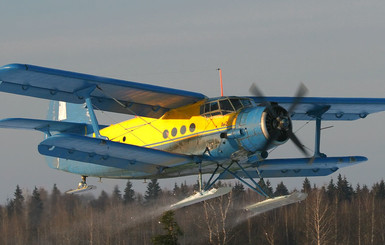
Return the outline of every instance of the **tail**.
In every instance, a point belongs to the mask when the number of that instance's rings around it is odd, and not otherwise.
[[[49,107],[49,109],[47,115],[47,119],[50,120],[58,121],[71,122],[82,123],[91,124],[91,120],[87,109],[85,104],[78,104],[68,103],[60,101],[51,101]]]
[[[90,125],[86,127],[85,131],[92,132],[91,121],[88,111],[85,104],[78,104],[68,103],[60,101],[50,101],[49,107],[47,115],[47,120],[50,120],[63,122],[82,123]],[[62,159],[58,158],[46,157],[46,161],[49,167],[67,172],[78,173],[77,168],[72,166],[81,166],[85,163]],[[49,137],[46,133],[45,138]]]

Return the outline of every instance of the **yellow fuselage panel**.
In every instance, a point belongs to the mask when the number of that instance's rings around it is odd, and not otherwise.
[[[164,116],[159,119],[139,117],[128,120],[105,128],[100,131],[101,135],[108,137],[110,140],[133,145],[155,148],[166,150],[173,152],[188,154],[193,154],[197,151],[201,153],[202,149],[195,149],[204,147],[195,140],[204,136],[209,135],[218,134],[229,128],[232,128],[235,123],[237,113],[230,113],[226,115],[221,115],[210,117],[204,117],[200,115],[200,108],[201,102],[169,111]],[[184,141],[189,141],[188,147],[177,147]]]

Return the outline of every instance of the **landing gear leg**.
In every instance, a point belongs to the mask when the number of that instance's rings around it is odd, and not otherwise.
[[[78,187],[76,189],[72,189],[67,191],[66,194],[75,194],[87,191],[94,189],[96,189],[96,186],[90,185],[87,184],[86,180],[88,176],[81,176],[81,182],[79,182]]]
[[[79,181],[78,188],[79,189],[86,188],[87,186],[86,180],[87,176],[81,176],[82,181],[80,183]]]
[[[259,187],[268,195],[272,194],[270,193],[268,193],[267,186],[264,180],[264,179],[261,174],[257,166],[256,169],[255,167],[257,173],[259,177],[259,183],[260,181]],[[270,198],[272,197],[270,196],[269,196]]]
[[[199,172],[198,176],[199,188],[199,192],[202,193],[203,187],[202,179],[202,175],[201,162],[199,164]]]

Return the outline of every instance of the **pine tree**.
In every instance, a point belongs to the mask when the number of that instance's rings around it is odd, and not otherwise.
[[[11,200],[7,199],[7,203],[6,208],[8,217],[12,217],[14,213],[14,201],[12,198]]]
[[[118,185],[115,185],[112,195],[112,202],[117,203],[121,202],[122,200],[122,196],[120,191]]]
[[[200,190],[199,180],[197,180],[193,186],[193,191],[199,192]],[[203,184],[202,182],[203,186],[202,189],[203,189],[206,183],[205,181]]]
[[[8,202],[7,207],[8,215],[11,216],[14,214],[21,217],[22,215],[23,217],[24,197],[22,191],[19,186],[18,184],[14,193],[14,198]]]
[[[327,188],[326,192],[329,200],[331,202],[333,201],[336,195],[337,191],[333,181],[333,179],[331,179],[327,187]]]
[[[14,195],[14,208],[16,213],[22,213],[24,200],[24,195],[23,197],[22,192],[18,184],[17,186]]]
[[[189,194],[189,188],[185,180],[185,182],[181,184],[180,190],[180,194],[182,198],[184,198],[188,196]]]
[[[180,194],[180,188],[176,182],[175,181],[173,191],[173,195],[178,198],[179,198]]]
[[[61,194],[59,189],[58,189],[56,184],[54,184],[51,195],[50,199],[51,201],[51,208],[55,208],[57,204]]]
[[[340,201],[346,200],[349,201],[351,200],[353,193],[353,189],[346,179],[346,177],[342,178],[341,174],[338,175],[337,188],[336,186],[337,195]]]
[[[135,192],[132,188],[132,184],[131,181],[128,180],[126,184],[126,186],[124,190],[124,194],[123,198],[124,204],[126,204],[131,203],[135,201]]]
[[[261,178],[258,183],[258,184],[263,190],[267,195],[271,197],[273,194],[273,187],[272,189],[271,184],[269,180],[266,181],[266,182]]]
[[[311,184],[308,178],[306,177],[304,180],[302,187],[302,192],[306,193],[310,193],[311,189]]]
[[[37,231],[40,224],[43,212],[43,203],[40,197],[40,195],[39,190],[35,187],[32,194],[28,207],[28,215],[29,235],[29,241],[34,240],[37,236]]]
[[[289,193],[288,189],[287,188],[282,181],[277,185],[276,190],[274,193],[274,196],[277,196],[275,197],[279,196],[288,195]]]
[[[381,199],[384,200],[385,198],[385,185],[384,180],[381,180],[380,183],[376,183],[373,187],[373,190],[375,194],[375,198],[377,199]]]
[[[98,198],[99,199],[94,200],[91,202],[91,206],[102,211],[104,211],[107,206],[107,205],[109,202],[109,197],[107,193],[103,190]]]
[[[146,202],[151,202],[157,199],[159,196],[161,192],[161,189],[157,180],[158,179],[152,179],[151,182],[148,183],[146,194],[145,193],[145,198]]]
[[[174,219],[174,212],[172,211],[166,211],[163,215],[160,220],[160,223],[164,225],[163,229],[168,233],[164,235],[159,235],[155,236],[152,238],[152,242],[157,245],[174,245],[178,244],[178,236],[183,235],[183,233],[181,229],[177,223]]]
[[[242,196],[245,192],[245,189],[242,183],[238,182],[236,182],[232,190],[233,192],[233,198],[237,199]]]

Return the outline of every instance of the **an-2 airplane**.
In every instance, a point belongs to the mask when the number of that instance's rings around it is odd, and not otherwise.
[[[150,85],[23,64],[11,64],[0,67],[0,91],[56,101],[51,107],[50,120],[14,118],[0,120],[0,127],[7,128],[33,129],[45,133],[46,137],[38,146],[39,153],[54,158],[49,164],[52,168],[80,175],[82,179],[78,188],[69,192],[74,193],[90,189],[86,182],[86,177],[125,179],[136,179],[169,178],[192,175],[198,175],[201,191],[195,195],[172,206],[178,208],[229,193],[231,188],[213,189],[213,185],[220,179],[236,178],[258,193],[268,200],[246,208],[259,212],[305,199],[306,194],[296,192],[290,195],[271,199],[254,179],[279,177],[324,176],[332,173],[343,167],[349,166],[368,160],[362,156],[328,157],[320,151],[321,120],[342,120],[346,121],[366,118],[369,114],[385,110],[385,98],[327,98],[303,97],[307,91],[302,85],[294,97],[264,97],[255,85],[249,89],[254,96],[224,96],[216,98],[207,98],[204,94]],[[310,157],[292,130],[292,120],[312,120],[316,122],[314,155]],[[290,139],[307,156],[303,158],[268,159],[268,150],[283,144]],[[100,110],[137,116],[132,119],[113,125],[99,125],[94,110]],[[203,187],[202,174],[212,174],[207,183]]]

